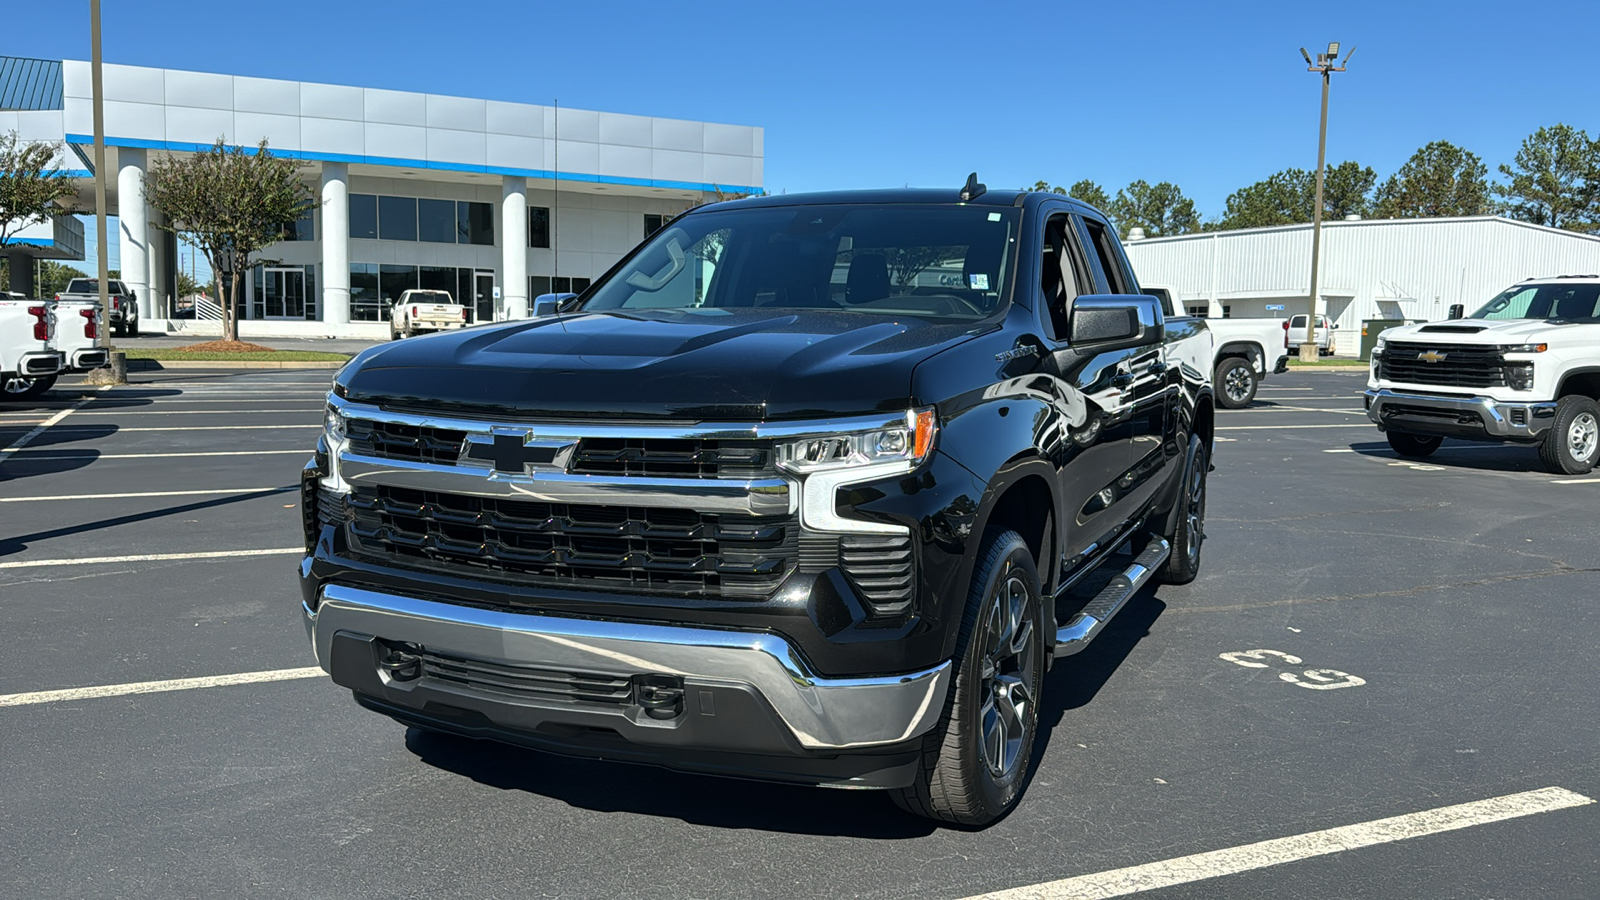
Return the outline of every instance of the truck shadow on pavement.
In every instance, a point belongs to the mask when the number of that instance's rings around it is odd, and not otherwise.
[[[92,447],[75,447],[71,445],[87,441],[98,441],[116,433],[118,425],[88,425],[71,429],[50,429],[34,438],[24,448],[0,458],[0,484],[9,484],[29,477],[62,473],[84,468],[98,459],[102,452]]]
[[[1349,446],[1355,453],[1377,459],[1387,459],[1397,463],[1453,469],[1542,474],[1550,474],[1541,463],[1536,445],[1507,445],[1445,440],[1433,455],[1422,458],[1403,457],[1392,449],[1386,441],[1353,443]]]
[[[937,831],[966,829],[922,819],[901,811],[878,791],[843,791],[703,776],[636,764],[588,760],[411,728],[406,732],[406,747],[426,764],[502,790],[524,791],[597,812],[622,812],[676,819],[692,824],[724,828],[890,840],[924,837]],[[1133,599],[1084,653],[1058,662],[1046,678],[1033,771],[1037,771],[1053,732],[1068,711],[1089,704],[1167,606],[1146,591]]]
[[[268,497],[299,493],[299,486],[282,487],[190,503],[160,509],[134,513],[20,535],[0,537],[0,558],[23,552],[28,549],[29,543],[73,536],[103,529],[136,523]]]

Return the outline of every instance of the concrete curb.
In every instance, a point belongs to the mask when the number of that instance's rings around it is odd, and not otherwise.
[[[343,367],[346,361],[242,361],[220,360],[213,361],[195,360],[170,360],[128,359],[128,371],[152,371],[170,369],[336,369]]]

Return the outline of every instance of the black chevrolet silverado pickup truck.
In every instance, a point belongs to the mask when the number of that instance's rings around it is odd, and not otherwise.
[[[987,191],[972,178],[964,189],[836,193],[737,200],[698,207],[662,228],[580,296],[527,321],[457,331],[365,350],[335,376],[322,437],[302,479],[306,555],[299,569],[305,626],[319,664],[363,706],[418,728],[586,756],[749,778],[889,790],[906,810],[954,823],[984,825],[1014,807],[1028,778],[1046,667],[1082,649],[1147,581],[1189,582],[1199,569],[1213,424],[1212,339],[1202,319],[1165,317],[1157,300],[1142,294],[1112,229],[1098,211],[1056,194]],[[1080,585],[1100,568],[1115,573],[1097,593]]]

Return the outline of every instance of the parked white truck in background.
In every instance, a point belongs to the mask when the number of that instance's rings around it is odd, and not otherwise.
[[[1261,379],[1270,374],[1280,374],[1287,370],[1288,351],[1282,320],[1262,318],[1220,319],[1207,318],[1205,323],[1214,336],[1214,373],[1217,404],[1223,408],[1236,409],[1245,407],[1254,399]],[[1140,288],[1144,294],[1157,297],[1163,304],[1165,315],[1170,318],[1186,315],[1173,287],[1165,285],[1141,283]]]
[[[41,395],[53,385],[63,366],[62,356],[54,346],[57,322],[53,304],[48,301],[34,300],[7,293],[0,295],[0,401],[28,400]]]
[[[121,280],[107,280],[110,325],[116,336],[137,336],[139,332],[139,321],[137,297]],[[59,302],[77,302],[92,301],[97,304],[99,299],[99,286],[96,278],[75,278],[69,282],[66,290],[56,295],[54,299]]]
[[[448,292],[440,290],[411,289],[403,292],[399,300],[391,310],[390,321],[391,341],[425,332],[463,328],[470,322],[467,307],[457,303]]]
[[[84,372],[107,365],[109,361],[109,352],[104,345],[105,331],[103,316],[99,309],[98,300],[65,299],[53,301],[58,319],[55,346],[63,358],[63,372]]]
[[[1406,457],[1426,457],[1438,449],[1444,437],[1537,445],[1542,460],[1554,473],[1575,475],[1589,472],[1600,459],[1600,275],[1530,279],[1510,287],[1467,318],[1387,329],[1379,336],[1372,357],[1366,403],[1369,417],[1385,433],[1392,448]]]

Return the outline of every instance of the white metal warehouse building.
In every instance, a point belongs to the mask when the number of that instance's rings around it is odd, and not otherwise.
[[[1600,273],[1600,238],[1496,217],[1334,221],[1323,225],[1317,311],[1336,321],[1339,355],[1357,354],[1362,320],[1372,319],[1432,320],[1446,318],[1451,304],[1462,303],[1470,311],[1515,282],[1531,277]],[[1212,317],[1286,317],[1306,310],[1310,278],[1311,224],[1129,240],[1124,244],[1141,282],[1171,286],[1191,312]]]

